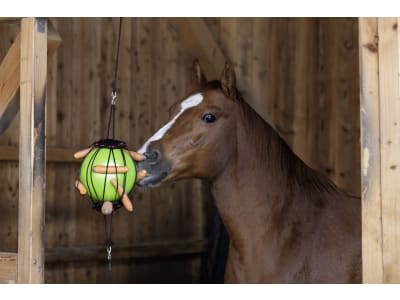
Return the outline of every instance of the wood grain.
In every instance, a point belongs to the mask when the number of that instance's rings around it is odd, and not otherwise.
[[[116,245],[113,248],[113,259],[118,260],[122,259],[143,258],[168,257],[171,256],[199,254],[206,252],[207,240],[191,240],[189,241],[168,242],[154,243],[138,243],[131,245]],[[75,247],[65,248],[56,248],[46,249],[46,261],[50,264],[56,264],[62,262],[66,262],[88,260],[104,260],[105,256],[105,251],[104,246],[93,246],[91,247],[83,247],[79,248]]]
[[[358,82],[357,45],[357,19],[273,18],[232,18],[192,19],[189,29],[201,34],[195,43],[204,43],[199,50],[187,45],[194,41],[181,34],[176,22],[181,20],[184,27],[184,20],[168,19],[124,18],[121,44],[116,132],[117,137],[126,141],[130,150],[137,150],[148,137],[169,120],[167,109],[171,104],[185,97],[189,91],[189,72],[193,58],[199,53],[205,57],[199,57],[209,79],[216,79],[220,76],[226,56],[235,63],[239,87],[247,101],[269,120],[299,156],[315,169],[326,174],[348,192],[360,195],[358,127],[359,91],[354,81]],[[104,226],[102,216],[89,208],[91,204],[74,189],[74,181],[80,165],[71,161],[60,162],[68,151],[85,149],[95,140],[104,136],[107,125],[118,23],[118,18],[51,18],[50,21],[63,40],[54,56],[48,62],[47,166],[46,187],[46,248],[101,247],[104,242]],[[136,213],[130,214],[121,209],[115,213],[113,238],[115,245],[140,245],[144,243],[172,243],[183,240],[203,239],[207,236],[211,203],[207,187],[203,187],[199,181],[181,181],[154,190],[134,189],[132,198]],[[198,282],[200,256],[182,256],[165,258],[125,258],[113,263],[114,282]],[[1,250],[16,251],[17,230],[18,224],[16,216],[18,181],[16,161],[4,160],[0,164],[4,178],[0,183],[0,191],[3,196],[0,207],[7,214],[0,221]],[[64,262],[46,265],[46,283],[83,283],[106,282],[107,268],[102,261]],[[12,151],[18,146],[19,120],[18,115],[0,138],[0,145]],[[13,24],[0,24],[0,58],[4,57],[18,31]],[[64,154],[51,158],[53,149],[60,149]],[[130,228],[129,233],[119,228]],[[349,132],[341,133],[343,127]],[[343,169],[346,176],[340,177]]]
[[[17,92],[19,88],[20,76],[20,34],[18,34],[9,50],[0,65],[0,134],[6,130],[18,112],[19,110],[19,98]],[[59,46],[61,42],[61,38],[52,25],[49,28],[47,39],[48,48],[48,57],[51,57]]]
[[[378,18],[379,51],[379,89],[380,99],[379,103],[380,123],[380,163],[381,172],[382,218],[383,275],[383,281],[386,283],[400,283],[400,239],[400,205],[398,199],[400,192],[400,145],[399,138],[400,134],[399,69],[399,38],[397,26],[398,22],[397,18]]]
[[[20,109],[21,119],[20,128],[20,171],[19,206],[18,253],[18,283],[44,283],[44,217],[45,195],[45,110],[46,88],[47,58],[47,21],[34,18],[23,18],[21,25],[21,56],[20,89],[21,96]]]
[[[379,137],[380,133],[379,97],[378,34],[378,22],[377,18],[359,18],[359,36],[361,104],[360,108],[361,128],[361,145],[362,195],[362,223],[363,280],[364,283],[383,283],[382,230],[381,191],[381,168],[380,141]]]
[[[16,283],[17,277],[17,253],[0,252],[0,284],[5,283]]]
[[[75,149],[66,149],[60,148],[48,147],[46,150],[46,162],[73,163],[80,163],[80,161],[76,160],[73,155],[75,153]],[[0,161],[19,161],[18,147],[10,146],[0,146]]]
[[[6,55],[1,63],[0,68],[0,133],[2,133],[8,126],[15,116],[19,109],[19,105],[17,97],[14,97],[17,92],[19,88],[20,74],[20,34],[18,34],[14,42],[8,51]]]

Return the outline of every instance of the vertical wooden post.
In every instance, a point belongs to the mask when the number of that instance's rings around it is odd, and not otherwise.
[[[400,84],[399,80],[400,58],[400,49],[398,25],[398,19],[391,18],[365,19],[361,18],[359,23],[360,43],[361,115],[362,141],[362,195],[363,235],[363,280],[367,283],[400,283],[400,122]]]
[[[380,145],[379,141],[380,131],[379,98],[378,53],[378,29],[377,18],[360,18],[359,23],[360,70],[360,108],[361,134],[362,196],[362,239],[363,273],[363,282],[368,283],[383,283],[382,241],[381,204],[381,192]]]
[[[21,25],[21,61],[20,84],[20,154],[19,177],[19,224],[18,255],[18,283],[44,283],[44,217],[45,195],[45,108],[47,61],[47,23],[45,19],[31,18],[23,18]]]
[[[383,252],[383,279],[385,283],[400,283],[400,170],[400,106],[399,73],[399,47],[398,18],[378,18],[378,25],[379,47],[379,75],[380,111],[380,130],[381,164],[382,224],[383,232],[382,238]]]

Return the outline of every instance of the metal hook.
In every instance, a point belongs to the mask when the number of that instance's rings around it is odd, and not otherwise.
[[[111,102],[112,105],[115,105],[116,100],[117,96],[116,91],[113,91],[111,94],[112,99]]]
[[[111,259],[112,246],[111,248],[111,246],[107,246],[107,258],[110,262]]]

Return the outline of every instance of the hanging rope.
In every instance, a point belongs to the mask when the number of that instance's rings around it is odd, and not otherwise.
[[[122,28],[122,18],[123,17],[119,18],[119,26],[117,44],[115,59],[114,78],[112,82],[111,104],[108,124],[106,138],[110,138],[110,128],[112,133],[112,134],[111,138],[114,139],[115,135],[115,106],[117,95],[117,84],[118,76],[119,60],[120,44]]]
[[[119,57],[122,26],[122,18],[119,18],[119,27],[115,59],[114,78],[112,84],[111,103],[109,119],[108,124],[106,137],[107,139],[111,138],[114,139],[115,137],[115,110],[117,94],[117,81],[118,77]],[[105,244],[106,244],[108,267],[108,271],[109,275],[108,282],[112,284],[112,244],[113,246],[112,237],[112,215],[111,213],[109,222],[107,222],[107,216],[104,216],[106,239]],[[114,155],[113,151],[109,152]],[[112,135],[110,136],[110,129]],[[114,159],[114,165],[115,163],[115,156]],[[110,160],[110,157],[107,159]],[[104,198],[104,191],[103,196]]]

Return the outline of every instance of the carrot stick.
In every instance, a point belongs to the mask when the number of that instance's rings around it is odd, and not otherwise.
[[[144,155],[134,151],[129,151],[130,156],[134,159],[132,160],[138,161],[142,161],[146,159],[146,157]]]
[[[142,179],[147,175],[147,171],[144,169],[140,170],[137,174],[137,178],[136,180],[138,181]]]
[[[81,195],[85,195],[87,192],[87,191],[84,185],[78,180],[76,180],[75,183],[75,188],[79,190],[77,191],[79,191]]]
[[[116,179],[114,178],[112,179],[111,180],[111,181],[113,185],[117,190],[119,195],[122,197],[124,195],[124,191],[122,186],[119,184],[118,184]]]
[[[116,167],[112,165],[108,165],[110,166],[95,166],[91,169],[95,172],[98,173],[105,174],[126,173],[128,172],[128,167],[124,166],[118,166]]]
[[[117,190],[119,195],[122,197],[122,203],[125,208],[126,209],[131,212],[133,211],[133,205],[131,201],[128,196],[124,193],[123,187],[120,185],[118,185],[117,181],[113,178],[111,181],[113,185]]]
[[[85,157],[89,152],[92,148],[87,148],[82,150],[81,150],[75,153],[74,156],[75,159],[79,159]]]
[[[122,203],[124,207],[124,208],[130,212],[134,211],[133,210],[133,205],[131,201],[127,195],[125,193],[122,198]]]

